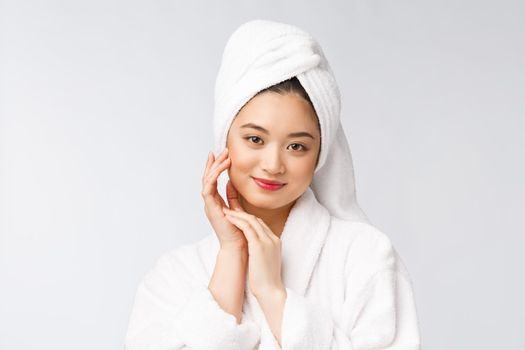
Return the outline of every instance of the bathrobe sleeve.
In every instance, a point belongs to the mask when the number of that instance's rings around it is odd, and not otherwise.
[[[287,299],[284,306],[281,333],[281,350],[288,350],[388,350],[420,350],[420,341],[418,323],[411,282],[401,259],[389,244],[387,240],[383,240],[386,250],[374,257],[363,258],[361,271],[353,273],[355,277],[346,279],[345,300],[341,308],[341,314],[337,322],[316,304],[287,287]],[[363,271],[367,270],[367,266],[373,267],[366,279],[363,275]]]
[[[125,350],[180,350],[184,349],[201,350],[238,350],[255,349],[260,337],[260,331],[255,324],[242,318],[241,324],[237,324],[236,318],[222,309],[208,289],[207,284],[197,283],[188,269],[184,267],[183,263],[172,256],[163,255],[157,261],[155,267],[146,274],[140,283],[136,293],[125,341]]]

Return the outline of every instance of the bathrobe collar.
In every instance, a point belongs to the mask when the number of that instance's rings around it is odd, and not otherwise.
[[[281,235],[282,253],[282,274],[283,282],[285,286],[304,296],[312,274],[327,236],[330,223],[330,215],[327,209],[318,202],[312,189],[309,186],[306,191],[299,197],[290,212]]]

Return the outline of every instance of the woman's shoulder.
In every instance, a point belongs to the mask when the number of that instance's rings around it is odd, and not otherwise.
[[[201,278],[206,281],[210,266],[213,262],[213,257],[216,256],[217,242],[214,234],[210,234],[193,242],[185,243],[173,248],[171,248],[161,253],[156,259],[153,270],[168,270],[196,278]]]
[[[160,255],[159,259],[190,261],[194,259],[198,258],[209,251],[209,250],[214,248],[215,243],[214,234],[209,234],[195,241],[181,244],[177,246],[167,250]]]
[[[395,270],[396,258],[397,254],[390,237],[378,228],[369,223],[350,221],[332,217],[330,233],[334,242],[333,246],[345,247],[346,262],[345,265],[350,270],[354,268],[373,272],[391,268]]]

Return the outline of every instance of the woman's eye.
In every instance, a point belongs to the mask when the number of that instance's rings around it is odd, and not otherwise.
[[[300,147],[300,149],[298,150],[302,151],[306,151],[307,148],[303,145],[302,144],[294,143],[294,144],[291,145],[295,145]],[[297,150],[299,149],[295,149],[293,150]]]
[[[260,138],[256,136],[250,136],[245,139],[247,139],[253,141],[253,139],[261,140],[260,139]],[[257,142],[253,142],[256,143],[257,145]]]

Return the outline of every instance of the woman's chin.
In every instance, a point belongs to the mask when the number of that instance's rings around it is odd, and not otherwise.
[[[251,193],[247,195],[242,195],[244,205],[248,204],[250,206],[262,209],[276,209],[282,207],[283,205],[280,200],[277,200],[275,196],[273,197],[268,195]]]
[[[255,193],[251,192],[245,195],[242,195],[243,201],[244,206],[248,205],[260,209],[264,209],[269,210],[278,209],[286,206],[290,201],[286,200],[283,196],[267,194]]]

